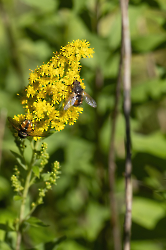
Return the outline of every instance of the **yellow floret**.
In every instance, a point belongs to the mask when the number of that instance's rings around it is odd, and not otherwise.
[[[30,73],[29,84],[26,88],[23,94],[22,101],[23,106],[25,109],[25,116],[19,115],[14,118],[20,121],[26,118],[31,120],[37,128],[43,131],[45,130],[54,129],[58,131],[63,130],[66,124],[71,125],[75,123],[78,118],[79,114],[83,111],[83,108],[77,107],[72,107],[67,110],[63,111],[64,104],[66,100],[72,92],[72,85],[75,80],[79,81],[84,90],[85,87],[79,74],[81,69],[80,60],[82,58],[93,57],[92,54],[94,53],[93,49],[89,47],[91,45],[85,40],[76,40],[61,48],[59,54],[57,51],[49,62],[39,67],[35,70]]]

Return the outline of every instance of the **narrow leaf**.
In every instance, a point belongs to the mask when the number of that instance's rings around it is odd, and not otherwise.
[[[9,151],[14,155],[14,157],[18,158],[22,158],[22,156],[21,155],[17,153],[12,150]]]
[[[5,224],[1,223],[0,224],[0,230],[7,231],[14,231],[12,228]]]
[[[49,225],[44,224],[41,220],[35,217],[30,217],[29,219],[24,222],[32,226],[37,227],[48,227]]]
[[[27,170],[27,166],[24,164],[24,160],[22,156],[15,152],[11,150],[10,150],[12,154],[13,154],[17,161],[19,165],[25,169],[26,170]]]

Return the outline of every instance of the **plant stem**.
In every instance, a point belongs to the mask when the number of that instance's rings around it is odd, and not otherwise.
[[[16,250],[20,250],[21,241],[22,237],[22,231],[21,227],[24,220],[25,219],[24,214],[25,206],[28,193],[29,189],[29,188],[31,185],[32,166],[33,166],[35,158],[35,151],[36,147],[35,146],[37,146],[37,143],[35,143],[35,144],[34,148],[31,142],[32,152],[32,157],[31,161],[29,165],[28,171],[25,183],[24,192],[23,190],[22,200],[20,208],[20,213],[18,227],[16,243]]]
[[[123,57],[124,71],[123,75],[124,99],[124,112],[126,131],[126,154],[125,175],[125,197],[126,209],[124,227],[124,244],[123,249],[126,250],[130,250],[131,233],[132,219],[132,182],[131,177],[132,171],[131,150],[131,136],[130,121],[131,101],[130,97],[131,87],[131,50],[130,31],[129,26],[128,5],[128,0],[120,0],[122,19],[123,37],[124,59]]]
[[[122,249],[121,242],[121,235],[119,222],[117,204],[115,190],[115,173],[116,169],[115,156],[115,141],[116,127],[119,109],[119,107],[118,109],[121,92],[121,77],[122,73],[123,53],[123,33],[122,31],[121,42],[121,52],[120,57],[118,74],[116,86],[115,95],[115,101],[114,105],[112,118],[111,135],[110,141],[109,158],[108,164],[109,168],[109,177],[110,197],[110,201],[111,221],[112,231],[114,247],[114,250],[120,250]]]
[[[24,189],[21,205],[20,210],[19,223],[19,227],[17,233],[16,249],[17,250],[19,250],[20,249],[21,239],[22,238],[21,227],[24,217],[24,213],[26,201],[29,188],[30,179],[31,179],[32,170],[30,169],[27,175],[27,176]]]

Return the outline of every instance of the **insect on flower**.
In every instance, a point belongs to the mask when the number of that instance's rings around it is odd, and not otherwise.
[[[27,119],[26,119],[20,124],[12,118],[10,117],[8,117],[9,122],[11,123],[14,128],[18,131],[18,136],[23,139],[24,139],[28,136],[37,137],[44,137],[48,135],[48,133],[41,132],[37,131],[34,131],[32,128],[33,125],[31,121]]]
[[[93,98],[84,91],[81,86],[79,81],[75,80],[73,83],[72,93],[67,100],[64,107],[64,110],[68,110],[71,106],[75,106],[76,107],[81,105],[83,101],[83,98],[86,102],[86,103],[95,108],[97,107],[97,105]]]

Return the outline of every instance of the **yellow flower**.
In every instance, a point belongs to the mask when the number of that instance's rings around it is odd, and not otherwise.
[[[92,54],[94,53],[93,49],[89,47],[91,45],[85,40],[76,40],[61,48],[59,54],[57,51],[49,62],[39,67],[35,70],[30,73],[29,81],[28,85],[23,92],[21,98],[23,106],[25,109],[25,115],[18,115],[13,118],[20,123],[27,119],[32,121],[34,127],[36,132],[38,131],[42,132],[46,130],[54,129],[58,131],[63,130],[66,124],[73,125],[77,120],[79,115],[83,110],[83,108],[73,106],[67,110],[63,109],[66,100],[71,93],[72,89],[72,85],[75,80],[78,80],[84,90],[85,87],[80,76],[80,71],[81,67],[80,62],[81,58],[93,57]]]

